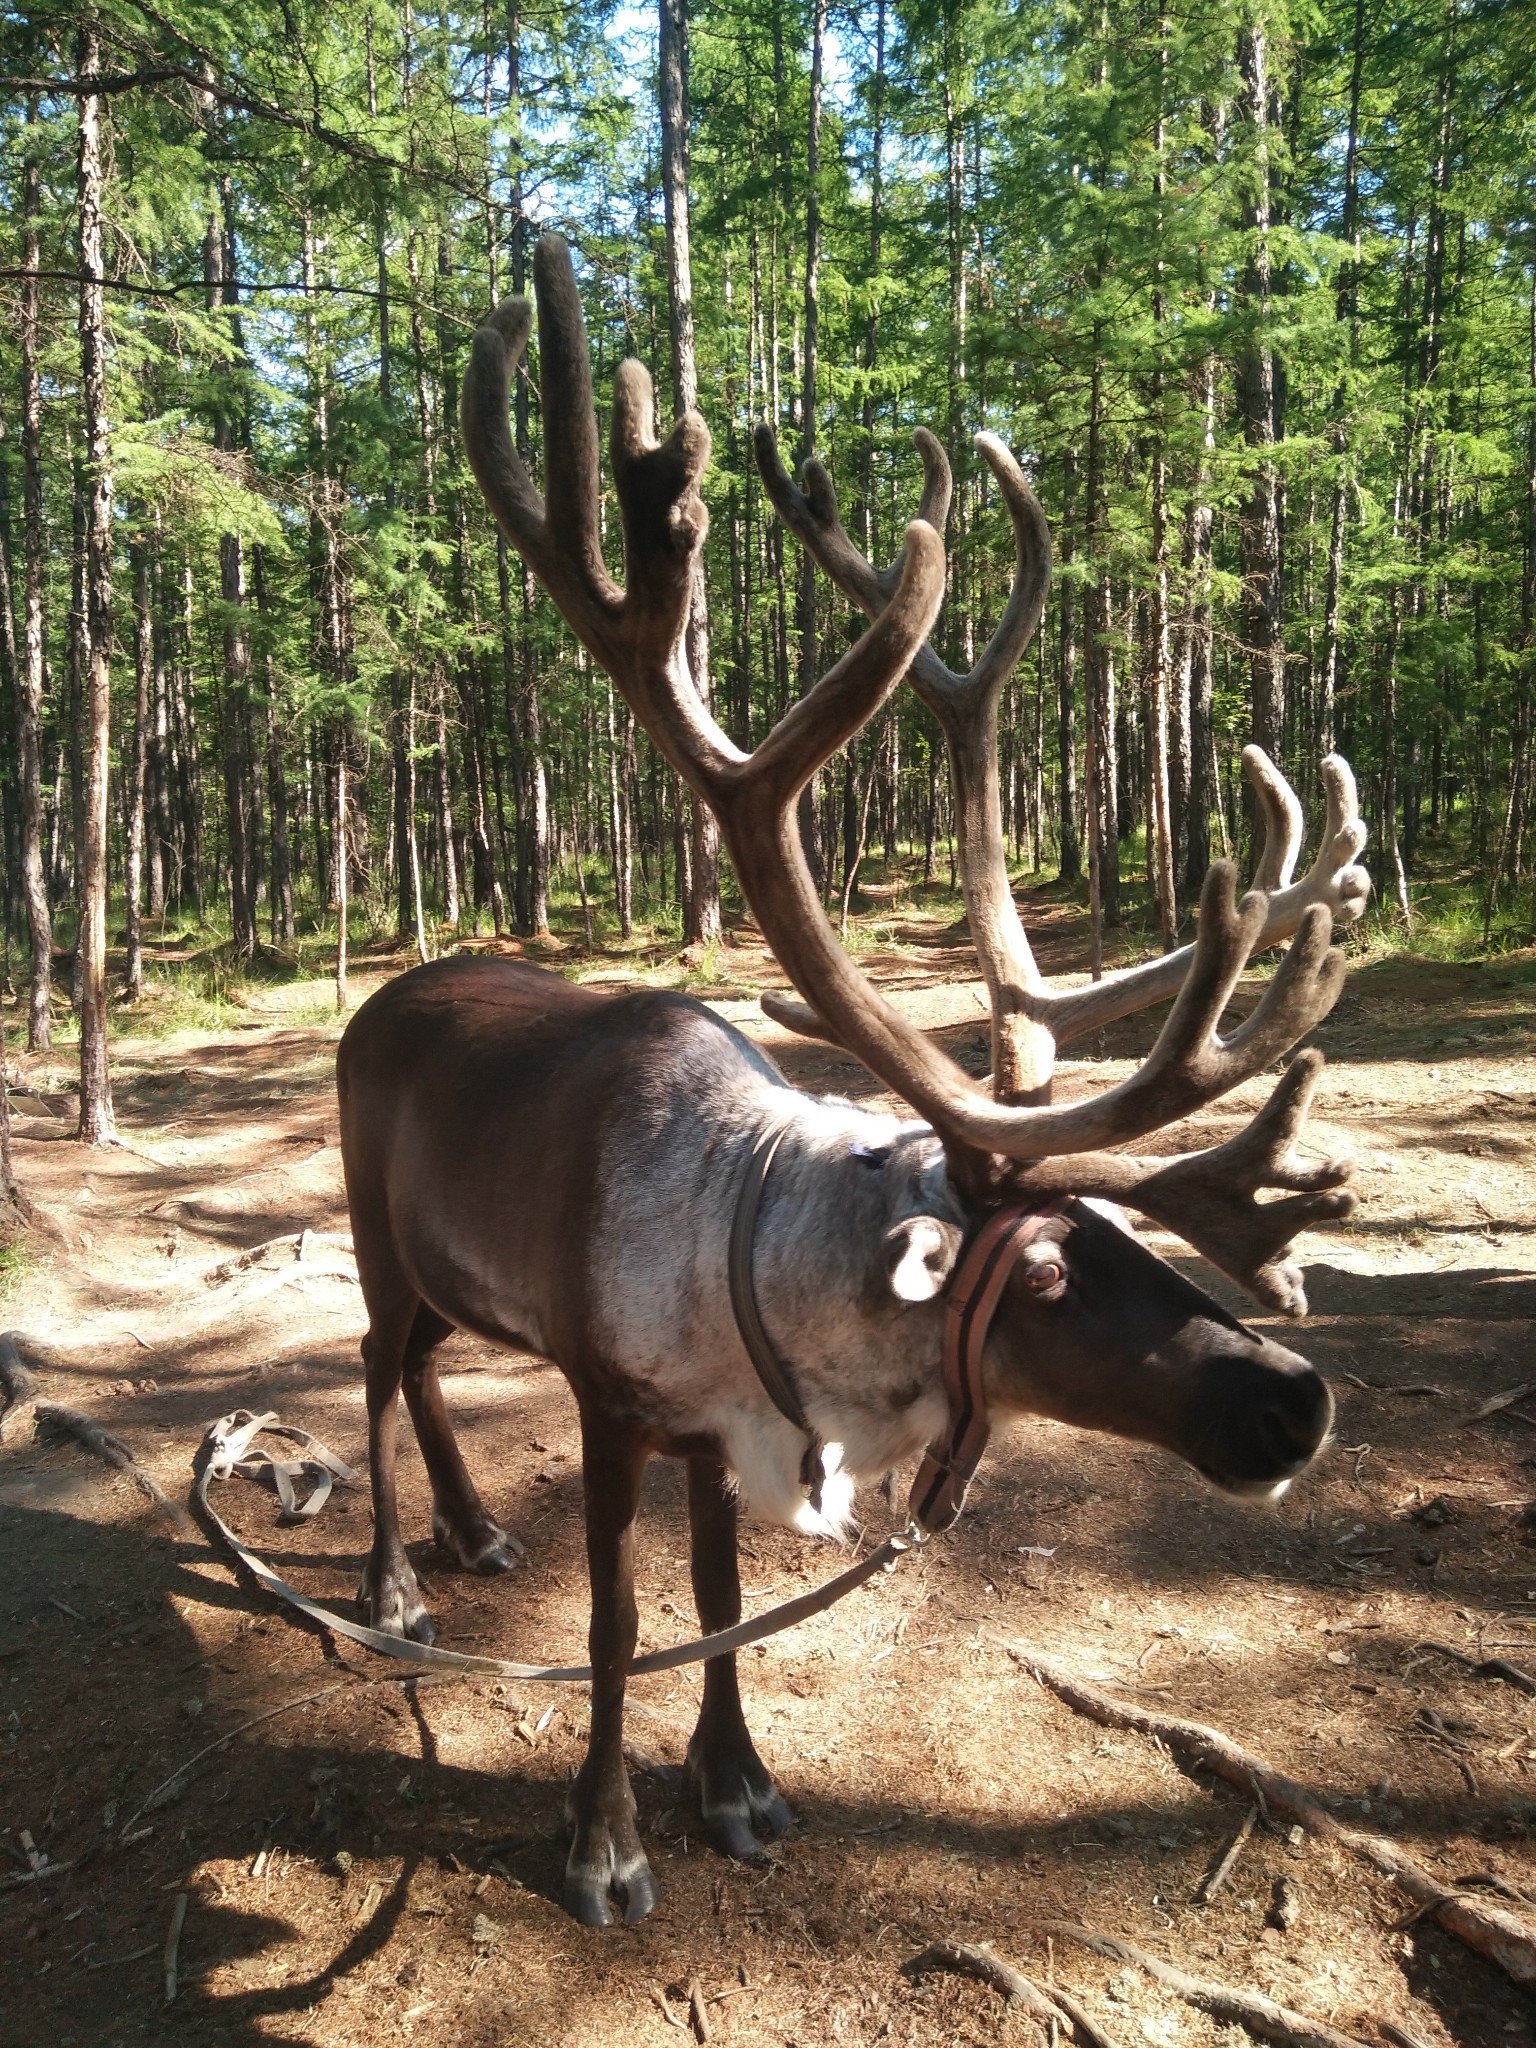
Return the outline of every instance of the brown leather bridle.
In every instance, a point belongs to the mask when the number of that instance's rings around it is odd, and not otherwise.
[[[1069,1197],[1057,1197],[1039,1203],[1009,1204],[992,1211],[967,1243],[948,1285],[943,1361],[944,1383],[949,1412],[946,1434],[928,1447],[909,1494],[909,1515],[926,1535],[948,1529],[957,1519],[991,1431],[981,1367],[986,1339],[1014,1264],[1047,1223],[1062,1212]]]

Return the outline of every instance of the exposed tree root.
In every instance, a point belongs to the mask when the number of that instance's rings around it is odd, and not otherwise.
[[[36,1379],[21,1357],[15,1332],[0,1332],[0,1441],[3,1441],[5,1422],[24,1406],[30,1407],[36,1396]]]
[[[112,1469],[122,1471],[157,1509],[166,1515],[183,1535],[196,1536],[196,1528],[183,1506],[170,1498],[122,1440],[83,1413],[63,1405],[36,1397],[36,1378],[22,1360],[15,1332],[0,1333],[0,1391],[5,1397],[0,1409],[0,1434],[5,1421],[26,1405],[30,1407],[36,1422],[49,1424],[66,1432]]]
[[[1110,1697],[1049,1656],[1025,1644],[1009,1642],[1004,1645],[1011,1657],[1068,1705],[1102,1725],[1137,1732],[1158,1740],[1187,1761],[1200,1764],[1251,1798],[1261,1793],[1268,1812],[1299,1825],[1320,1839],[1334,1842],[1390,1879],[1443,1928],[1525,1987],[1536,1986],[1536,1925],[1493,1902],[1468,1898],[1441,1885],[1390,1839],[1348,1827],[1335,1820],[1313,1792],[1246,1751],[1220,1731],[1198,1722],[1178,1720]]]
[[[1083,2048],[1118,2048],[1115,2043],[1069,1994],[1055,1988],[1045,1989],[997,1954],[988,1945],[940,1941],[931,1944],[901,1966],[904,1974],[914,1978],[937,1970],[972,1976],[1000,1993],[1008,2008],[1021,2010],[1045,2029],[1050,2041],[1064,2030]]]
[[[1193,2006],[1222,2023],[1241,2025],[1256,2036],[1285,2048],[1362,2048],[1359,2041],[1256,1992],[1197,1978],[1130,1943],[1072,1923],[1051,1921],[1041,1923],[1044,1933],[1077,1943],[1110,1960],[1135,1966]]]
[[[933,1943],[902,1965],[903,1974],[914,1978],[940,1970],[976,1978],[998,1992],[1009,2007],[1017,2007],[1048,2028],[1053,2021],[1060,2028],[1064,2017],[1060,2009],[1036,1983],[985,1945],[941,1941]]]
[[[1440,1655],[1464,1667],[1471,1676],[1500,1680],[1528,1696],[1536,1696],[1536,1676],[1500,1658],[1477,1658],[1439,1641],[1426,1639],[1414,1644],[1414,1652],[1428,1652]]]

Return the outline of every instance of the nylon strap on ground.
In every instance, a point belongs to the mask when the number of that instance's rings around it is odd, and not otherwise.
[[[212,1507],[209,1497],[210,1481],[235,1475],[256,1476],[272,1461],[263,1453],[251,1453],[253,1440],[267,1430],[299,1442],[307,1454],[291,1477],[303,1477],[306,1469],[324,1476],[327,1494],[333,1478],[351,1479],[351,1471],[304,1432],[281,1427],[275,1415],[238,1410],[210,1425],[194,1461],[196,1502],[233,1555],[268,1592],[332,1633],[399,1661],[463,1677],[496,1676],[528,1683],[585,1683],[593,1678],[590,1665],[542,1666],[451,1651],[405,1639],[347,1619],[301,1594],[244,1545]],[[889,1537],[867,1557],[823,1585],[724,1631],[635,1658],[628,1667],[632,1674],[656,1673],[735,1652],[818,1614],[881,1573],[891,1570],[903,1555],[922,1541],[922,1532],[911,1528]]]

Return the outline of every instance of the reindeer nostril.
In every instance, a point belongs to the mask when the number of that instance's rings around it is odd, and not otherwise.
[[[1259,1419],[1261,1439],[1280,1466],[1294,1466],[1303,1463],[1314,1454],[1325,1438],[1331,1425],[1332,1401],[1325,1384],[1313,1373],[1298,1380],[1289,1391],[1291,1397],[1282,1404],[1272,1404],[1264,1409]]]

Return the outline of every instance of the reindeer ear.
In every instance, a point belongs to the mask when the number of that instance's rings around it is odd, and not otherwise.
[[[889,1284],[897,1299],[914,1304],[933,1299],[942,1291],[955,1265],[961,1243],[961,1231],[953,1224],[929,1215],[920,1215],[900,1221],[884,1233],[883,1254]]]

